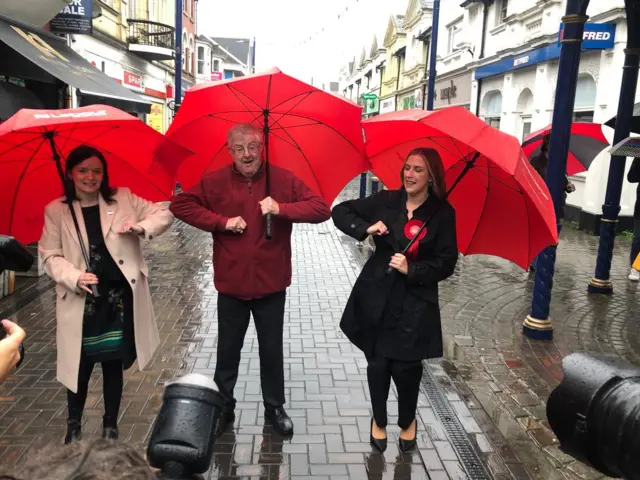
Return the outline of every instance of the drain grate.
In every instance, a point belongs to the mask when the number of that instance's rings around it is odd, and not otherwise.
[[[434,411],[445,430],[448,437],[452,445],[456,451],[461,463],[467,474],[470,480],[491,480],[492,477],[488,473],[473,447],[466,432],[457,417],[455,413],[426,361],[424,366],[421,387],[423,392],[427,397]]]

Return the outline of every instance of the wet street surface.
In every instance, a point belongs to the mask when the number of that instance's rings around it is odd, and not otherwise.
[[[445,359],[430,360],[419,401],[418,451],[402,455],[397,448],[399,428],[393,425],[398,408],[393,387],[390,396],[389,448],[384,454],[374,453],[369,445],[370,411],[365,359],[342,334],[338,326],[343,307],[357,275],[370,250],[337,231],[331,222],[319,225],[297,225],[293,232],[293,285],[288,289],[284,346],[287,410],[295,422],[295,435],[285,440],[264,423],[260,384],[257,336],[252,325],[247,334],[236,391],[237,415],[233,430],[218,439],[208,478],[321,479],[528,479],[595,479],[601,476],[561,453],[546,421],[544,402],[561,377],[561,358],[574,351],[608,352],[640,366],[640,328],[631,315],[639,310],[638,293],[626,282],[629,239],[617,240],[612,272],[616,295],[610,298],[587,296],[586,289],[593,272],[597,239],[566,227],[561,234],[552,307],[555,335],[552,342],[532,342],[522,338],[521,325],[530,307],[532,276],[503,260],[480,256],[461,259],[453,277],[440,287],[445,337]],[[216,292],[213,286],[210,236],[177,221],[169,232],[144,246],[150,270],[150,284],[163,344],[149,369],[141,373],[134,368],[126,373],[120,424],[121,439],[144,451],[166,382],[192,371],[213,376],[217,346]],[[61,443],[66,427],[66,392],[55,380],[55,296],[50,280],[45,275],[36,280],[21,279],[19,292],[0,301],[0,316],[16,320],[28,332],[26,360],[17,373],[0,387],[0,467],[20,461],[31,451],[49,443]],[[101,435],[103,410],[101,369],[96,368],[91,384],[83,429],[84,436]],[[343,197],[357,195],[354,184],[343,193]]]

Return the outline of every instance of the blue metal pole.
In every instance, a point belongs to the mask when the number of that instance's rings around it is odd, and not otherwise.
[[[440,4],[440,0],[434,0],[433,4],[432,19],[432,25],[429,60],[429,65],[428,84],[426,104],[426,110],[433,110],[435,91],[436,67],[437,48],[438,38],[439,10]]]
[[[621,208],[620,203],[626,164],[626,157],[612,156],[610,165],[604,205],[602,207],[603,213],[600,226],[600,236],[594,277],[588,284],[588,293],[605,294],[609,295],[613,293],[613,287],[610,277],[610,273],[619,212]],[[627,34],[627,45],[616,120],[613,144],[616,144],[629,136],[638,79],[638,71],[640,64],[640,2],[636,0],[626,0]]]
[[[360,193],[359,198],[361,199],[366,197],[367,191],[367,173],[361,173],[360,176]]]
[[[584,28],[584,24],[588,18],[585,13],[590,0],[568,0],[565,15],[562,19],[564,26],[564,31],[559,62],[557,84],[552,123],[546,181],[553,200],[558,230],[561,230],[560,219],[565,199],[564,191],[565,187],[566,163],[569,149],[570,132],[572,120]],[[549,314],[557,245],[544,249],[537,258],[531,312],[523,324],[523,334],[528,338],[540,340],[549,340],[553,338],[553,329]]]
[[[174,117],[177,113],[181,104],[182,94],[182,20],[183,0],[175,0],[175,6],[176,10],[175,15],[175,33],[176,37],[175,48],[176,48],[175,55],[175,96]]]
[[[378,192],[379,186],[379,179],[376,177],[372,177],[371,180],[371,193],[374,194]]]

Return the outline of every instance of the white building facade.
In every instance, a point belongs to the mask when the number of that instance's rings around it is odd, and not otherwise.
[[[457,105],[465,107],[494,127],[523,140],[529,133],[545,127],[552,121],[561,45],[559,41],[566,0],[494,0],[486,5],[480,0],[466,0],[461,2],[441,1],[436,66],[434,109]],[[624,0],[591,0],[587,13],[590,19],[586,25],[574,106],[574,121],[604,123],[617,113],[627,35],[624,5]],[[604,150],[592,164],[589,171],[571,178],[577,190],[567,196],[566,219],[577,222],[583,230],[594,233],[598,231],[607,182],[610,157]],[[413,37],[421,30],[410,23],[408,28],[403,24],[406,48],[403,73],[411,72],[411,63],[429,62],[430,27],[419,34],[426,46],[421,58]],[[624,184],[621,201],[620,230],[632,230],[632,215],[636,199],[635,185]],[[380,113],[403,109],[406,79],[400,78],[397,91],[386,94],[380,103]],[[342,95],[357,101],[359,74],[355,59],[341,84]],[[611,143],[614,130],[603,126],[605,136]],[[640,85],[634,101],[640,101]]]
[[[552,122],[560,52],[559,34],[567,0],[542,0],[534,4],[525,0],[496,0],[488,9],[484,57],[474,61],[471,109],[491,125],[522,140],[531,132],[545,127]],[[626,26],[623,0],[592,0],[587,13],[590,17],[585,29],[574,107],[574,121],[602,123],[616,115],[619,95],[626,42]],[[582,229],[596,233],[599,228],[599,219],[606,189],[610,156],[603,151],[593,163],[589,171],[571,178],[577,190],[567,197],[566,218],[578,222]],[[636,197],[634,186],[625,183],[621,204],[621,229],[629,229]],[[483,7],[481,3],[466,2],[469,32],[482,31]],[[611,142],[614,131],[604,126],[606,136]],[[480,48],[477,39],[471,48]]]

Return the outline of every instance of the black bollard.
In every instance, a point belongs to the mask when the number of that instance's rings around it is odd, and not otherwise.
[[[168,480],[190,480],[199,478],[198,474],[206,472],[210,467],[215,441],[215,429],[224,401],[212,379],[200,374],[189,374],[167,385],[164,393],[162,405],[155,422],[147,449],[147,457],[151,466],[161,470],[159,477]]]

